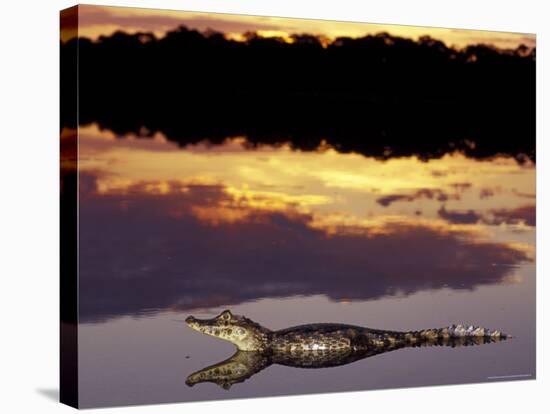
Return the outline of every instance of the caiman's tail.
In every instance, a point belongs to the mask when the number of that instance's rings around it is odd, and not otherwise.
[[[428,329],[417,331],[404,332],[402,338],[408,343],[438,341],[454,343],[464,342],[465,344],[472,343],[478,343],[495,342],[512,337],[499,331],[471,325],[466,327],[460,324],[436,329]]]
[[[448,327],[415,331],[396,332],[394,331],[384,331],[368,329],[366,333],[370,343],[380,347],[392,347],[399,348],[405,346],[430,346],[434,345],[447,346],[460,346],[477,345],[505,340],[511,337],[499,331],[473,326],[466,326],[460,325],[452,325]]]

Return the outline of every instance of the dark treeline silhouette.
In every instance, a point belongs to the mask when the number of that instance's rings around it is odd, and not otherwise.
[[[459,149],[470,157],[483,158],[504,154],[515,157],[518,161],[535,160],[535,50],[522,46],[510,51],[484,45],[474,45],[458,50],[430,37],[423,37],[416,41],[383,33],[357,38],[340,37],[326,44],[318,37],[305,34],[292,36],[292,44],[280,38],[266,38],[247,32],[245,41],[234,41],[217,32],[200,33],[182,26],[160,38],[148,33],[128,34],[121,32],[93,41],[86,38],[73,39],[61,45],[62,85],[62,125],[73,127],[76,90],[76,73],[78,69],[79,121],[81,125],[94,122],[119,134],[136,133],[145,137],[159,131],[182,146],[206,140],[215,144],[235,135],[245,135],[251,145],[289,143],[298,150],[314,150],[324,141],[340,152],[355,152],[378,158],[416,155],[422,159],[431,159]],[[79,64],[74,66],[77,47]]]

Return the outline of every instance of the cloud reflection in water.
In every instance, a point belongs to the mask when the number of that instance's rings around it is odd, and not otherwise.
[[[237,198],[222,185],[199,185],[170,182],[160,187],[154,182],[139,182],[122,191],[99,194],[97,190],[97,175],[80,173],[81,197],[80,316],[82,322],[96,322],[119,316],[171,309],[187,310],[231,305],[262,298],[322,294],[333,300],[369,300],[391,295],[407,295],[421,290],[446,288],[470,289],[483,284],[505,283],[516,265],[531,260],[530,252],[522,245],[488,240],[483,235],[483,230],[470,226],[453,225],[440,221],[403,217],[380,217],[362,222],[340,224],[331,222],[330,215],[320,216],[300,210],[292,203],[259,207]],[[209,218],[209,210],[217,219]]]

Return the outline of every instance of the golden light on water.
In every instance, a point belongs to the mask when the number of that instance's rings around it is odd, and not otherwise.
[[[508,243],[510,235],[533,232],[534,228],[530,222],[535,207],[528,197],[535,192],[535,169],[533,164],[519,164],[511,158],[499,157],[489,160],[475,160],[457,152],[426,162],[413,157],[396,158],[383,161],[352,153],[342,154],[325,145],[318,151],[296,151],[285,145],[275,147],[265,146],[249,149],[243,137],[230,138],[220,145],[201,143],[179,148],[159,133],[152,138],[118,137],[93,125],[79,130],[81,173],[95,175],[95,196],[127,195],[129,200],[134,196],[147,195],[166,198],[166,212],[174,217],[192,216],[209,226],[234,225],[262,219],[262,214],[280,213],[288,217],[300,215],[311,229],[322,231],[328,236],[339,234],[376,235],[390,234],[398,228],[419,226],[439,234],[447,233],[475,239],[500,238]],[[516,247],[526,250],[520,241]]]

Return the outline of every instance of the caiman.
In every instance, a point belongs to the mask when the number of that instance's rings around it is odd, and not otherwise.
[[[336,323],[318,323],[301,325],[275,331],[268,329],[246,317],[232,314],[228,309],[212,319],[198,319],[190,315],[186,320],[188,326],[202,333],[233,343],[239,349],[233,356],[226,360],[190,375],[185,383],[191,386],[199,382],[213,382],[227,389],[234,383],[242,382],[261,370],[273,364],[278,364],[303,368],[323,368],[343,365],[375,355],[407,347],[440,346],[459,346],[478,345],[504,340],[511,337],[501,332],[474,326],[453,325],[441,328],[412,331],[390,331]]]

